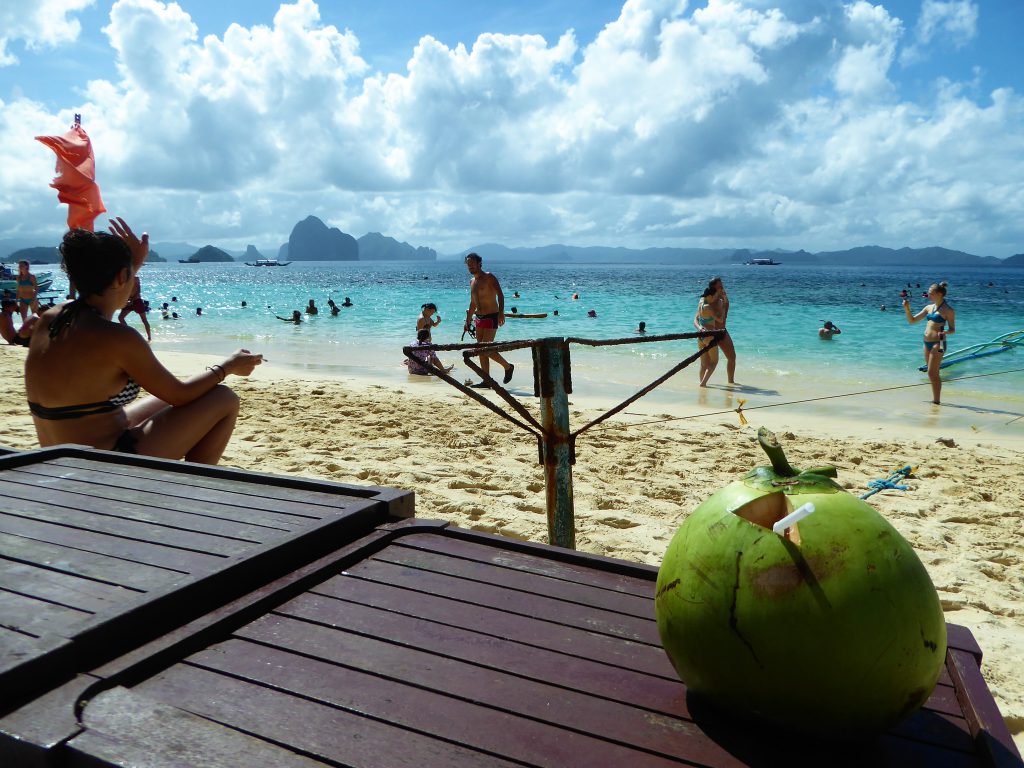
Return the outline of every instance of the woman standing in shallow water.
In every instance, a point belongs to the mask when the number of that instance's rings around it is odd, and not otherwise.
[[[248,375],[263,358],[241,349],[222,362],[182,382],[157,360],[147,342],[135,330],[112,320],[113,314],[123,307],[134,288],[134,276],[148,254],[148,235],[138,238],[120,218],[111,221],[111,233],[69,230],[61,244],[62,266],[77,289],[79,298],[43,312],[33,332],[25,365],[25,387],[41,447],[64,443],[84,444],[103,449],[214,464],[218,463],[234,429],[240,401],[233,391],[221,384],[228,374]],[[135,403],[141,387],[153,395]]]
[[[949,334],[955,333],[955,310],[946,302],[947,282],[930,285],[927,296],[932,302],[914,316],[911,311],[908,298],[904,297],[902,303],[908,323],[915,323],[923,319],[927,320],[924,336],[924,357],[933,394],[933,403],[940,404],[941,385],[940,368],[943,356],[946,350],[946,339]]]

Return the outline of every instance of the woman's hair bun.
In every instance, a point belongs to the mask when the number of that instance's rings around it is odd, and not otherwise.
[[[126,243],[118,236],[104,232],[93,232],[82,229],[72,229],[65,234],[59,249],[62,256],[61,267],[82,297],[101,294],[113,283],[116,277],[123,269],[131,267],[132,261],[131,251]]]

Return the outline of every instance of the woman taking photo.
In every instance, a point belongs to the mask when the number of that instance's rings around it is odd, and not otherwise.
[[[924,336],[924,357],[933,394],[933,403],[940,404],[941,387],[940,367],[946,348],[946,337],[955,332],[955,311],[946,301],[947,282],[930,285],[927,296],[932,302],[915,315],[912,315],[908,299],[904,296],[902,303],[908,323],[914,324],[923,319],[927,320]]]
[[[84,444],[103,449],[212,464],[217,464],[232,434],[239,407],[238,397],[221,383],[229,374],[249,375],[263,358],[241,349],[220,364],[209,366],[206,371],[183,381],[171,374],[154,356],[148,343],[133,329],[113,321],[113,315],[125,305],[134,287],[134,276],[148,254],[148,235],[137,238],[120,217],[111,221],[111,234],[77,229],[67,232],[61,245],[62,267],[78,291],[78,298],[43,313],[35,327],[26,360],[25,387],[41,447],[64,443]],[[141,387],[153,396],[135,402]]]

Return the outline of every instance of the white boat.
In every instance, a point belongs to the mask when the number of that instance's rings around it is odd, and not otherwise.
[[[17,294],[17,276],[18,274],[16,265],[13,271],[4,264],[0,264],[0,292],[9,291],[13,294]],[[37,283],[37,292],[41,293],[47,291],[51,288],[53,277],[52,272],[41,272],[34,273]]]
[[[755,258],[743,263],[746,265],[769,266],[779,265],[782,263],[774,261],[772,258]]]
[[[244,262],[248,266],[260,267],[287,266],[292,262],[280,262],[276,259],[258,259],[254,262]]]

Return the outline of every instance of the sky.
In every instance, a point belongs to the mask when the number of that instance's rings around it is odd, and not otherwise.
[[[0,238],[57,242],[67,215],[50,187],[55,157],[33,137],[63,133],[79,112],[96,153],[97,176],[107,208],[155,239],[275,252],[297,222],[310,214],[357,237],[372,230],[449,254],[481,243],[834,250],[866,245],[951,248],[1000,258],[1024,251],[1024,0],[626,0],[415,1],[208,0],[0,0]]]

